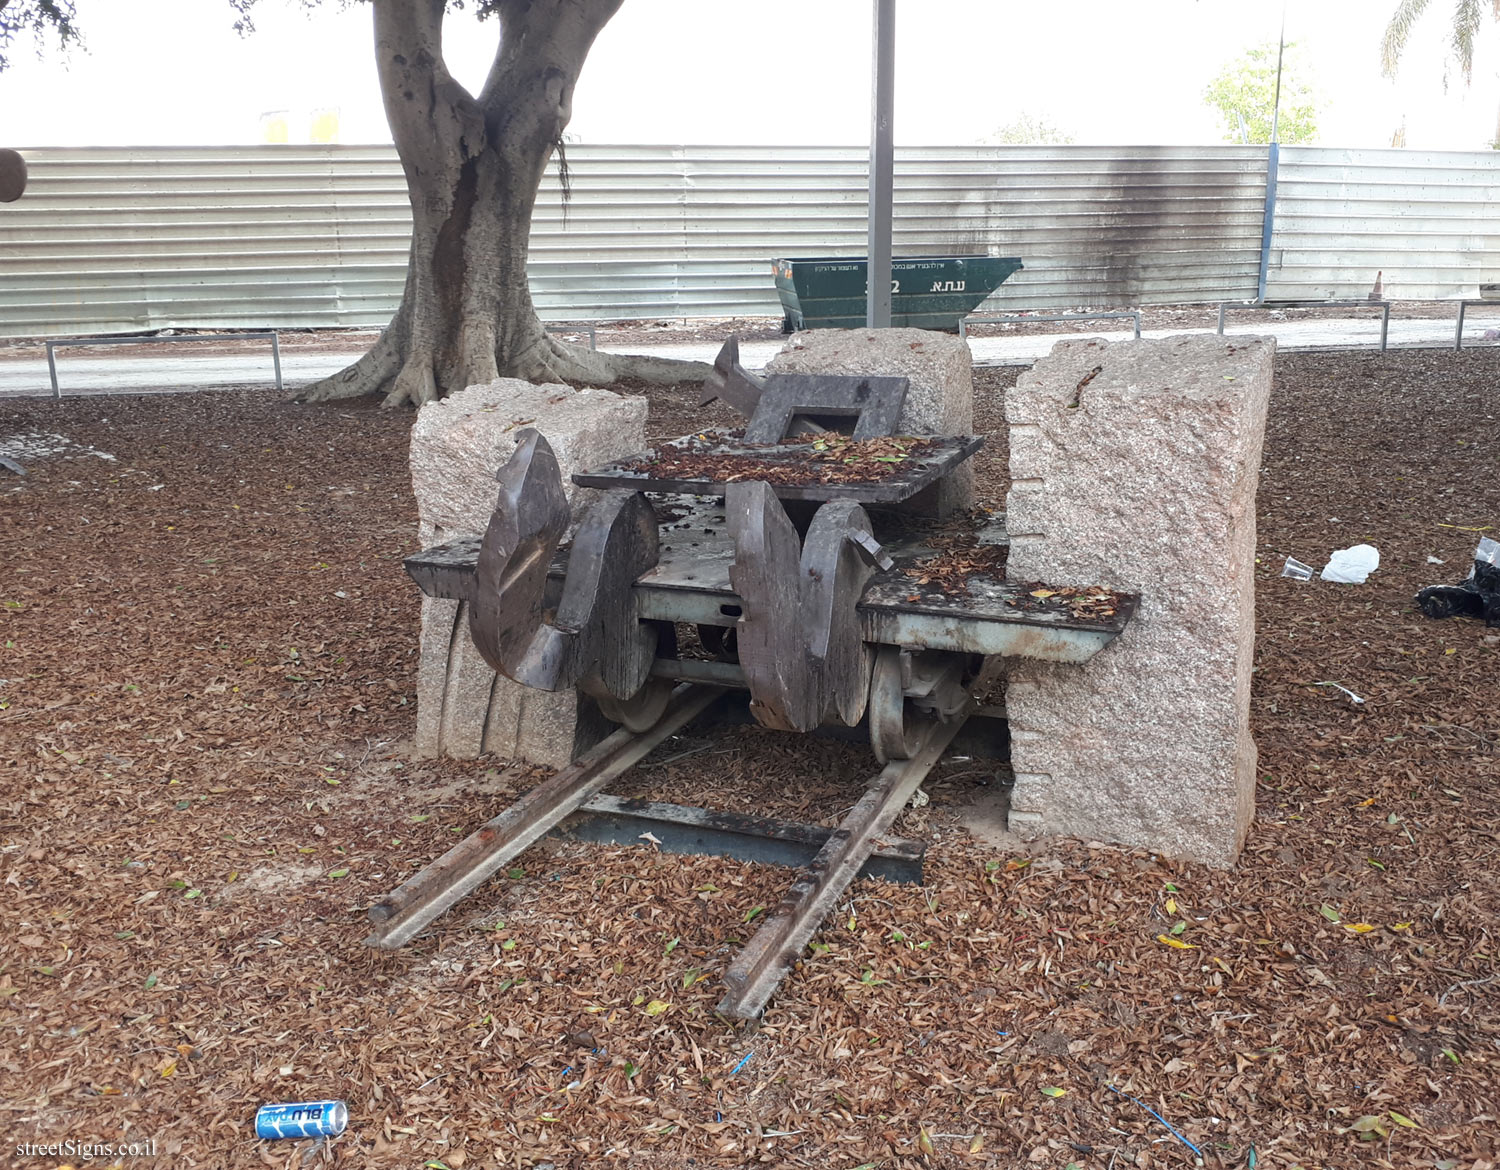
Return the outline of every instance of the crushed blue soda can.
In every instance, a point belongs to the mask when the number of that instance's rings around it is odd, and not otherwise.
[[[336,1100],[318,1101],[261,1106],[254,1119],[257,1137],[267,1139],[302,1138],[339,1135],[347,1128],[348,1114],[346,1103]]]

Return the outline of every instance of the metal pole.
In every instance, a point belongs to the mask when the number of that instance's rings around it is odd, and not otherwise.
[[[1264,205],[1260,261],[1259,265],[1256,303],[1264,303],[1266,292],[1273,227],[1279,157],[1279,103],[1284,55],[1286,6],[1284,1],[1278,47],[1278,57],[1275,89],[1273,101],[1273,119],[1268,148],[1266,190]]]
[[[1269,262],[1272,241],[1279,160],[1279,144],[1273,140],[1268,146],[1266,183],[1257,288],[1256,303],[1264,303],[1266,294]]]
[[[1285,38],[1285,28],[1286,6],[1284,1],[1278,47],[1278,58],[1275,89],[1273,101],[1273,120],[1270,139],[1275,144],[1278,140],[1279,116],[1279,100],[1282,78]]]
[[[46,345],[46,352],[53,399],[60,399],[60,389],[57,376],[53,344],[49,341]]]
[[[278,335],[276,331],[271,331],[270,336],[272,350],[276,389],[279,393],[284,389],[283,384]]]
[[[890,326],[892,289],[891,271],[893,192],[893,147],[895,0],[874,0],[872,117],[869,164],[867,267],[867,327],[884,328]]]

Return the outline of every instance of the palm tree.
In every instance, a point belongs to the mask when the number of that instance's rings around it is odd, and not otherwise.
[[[1452,16],[1450,45],[1454,59],[1458,64],[1466,86],[1471,83],[1475,40],[1482,24],[1484,0],[1455,0]],[[1429,0],[1400,0],[1382,38],[1381,51],[1382,74],[1388,78],[1394,78],[1412,28],[1428,8]],[[1491,15],[1500,22],[1500,0],[1490,0]],[[1500,114],[1497,114],[1497,125],[1492,148],[1500,150]]]

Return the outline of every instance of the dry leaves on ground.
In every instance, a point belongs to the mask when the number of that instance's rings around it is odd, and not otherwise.
[[[1089,842],[978,840],[960,826],[1005,779],[984,761],[949,761],[927,784],[934,800],[895,828],[930,841],[926,887],[862,882],[825,926],[756,1029],[714,1017],[725,963],[788,884],[786,870],[548,840],[397,954],[363,948],[363,909],[535,781],[534,770],[411,758],[418,597],[399,567],[416,534],[404,459],[410,416],[365,406],[295,407],[247,392],[0,404],[0,435],[39,429],[106,453],[38,458],[24,480],[0,479],[6,569],[0,603],[0,1087],[11,1141],[156,1140],[145,1166],[862,1166],[1193,1166],[1194,1157],[1153,1111],[1220,1167],[1373,1166],[1494,1166],[1500,1029],[1497,637],[1477,622],[1427,622],[1409,604],[1417,587],[1453,577],[1481,528],[1500,526],[1493,354],[1428,352],[1281,358],[1260,497],[1259,637],[1252,717],[1260,752],[1257,817],[1241,863],[1225,873]],[[857,799],[873,769],[863,747],[738,728],[684,733],[631,775],[621,792],[829,822]],[[256,1142],[250,1121],[258,1104],[329,1097],[349,1102],[350,1130],[327,1145]],[[1382,568],[1365,587],[1282,580],[1278,567],[1362,540],[1381,548]],[[994,399],[1011,374],[978,373],[978,426],[991,436],[980,494],[1003,500],[1003,439]],[[676,391],[651,392],[658,436],[713,424]]]

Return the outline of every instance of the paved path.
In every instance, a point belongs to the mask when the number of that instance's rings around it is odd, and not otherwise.
[[[138,357],[83,356],[75,349],[62,349],[57,354],[58,379],[63,393],[138,393],[145,390],[184,390],[223,385],[274,385],[269,352],[197,357],[185,352]],[[1379,316],[1372,312],[1360,318],[1279,321],[1242,315],[1225,329],[1228,335],[1274,335],[1283,350],[1372,349],[1379,345]],[[1096,334],[1046,334],[976,337],[969,338],[976,365],[1028,366],[1068,337],[1097,336],[1113,341],[1130,339],[1130,330],[1101,330]],[[341,348],[337,352],[315,353],[282,353],[283,378],[290,389],[343,369],[360,351]],[[1452,319],[1391,319],[1388,340],[1391,347],[1452,347],[1454,330]],[[51,393],[46,360],[0,360],[0,397],[47,395]],[[718,344],[665,344],[616,346],[606,343],[604,348],[619,352],[638,352],[712,362]],[[1465,345],[1494,345],[1481,339],[1485,329],[1500,327],[1495,311],[1478,305],[1466,316]],[[746,367],[761,368],[785,343],[779,340],[743,343],[740,351]],[[1208,330],[1146,330],[1143,336],[1155,338]]]

